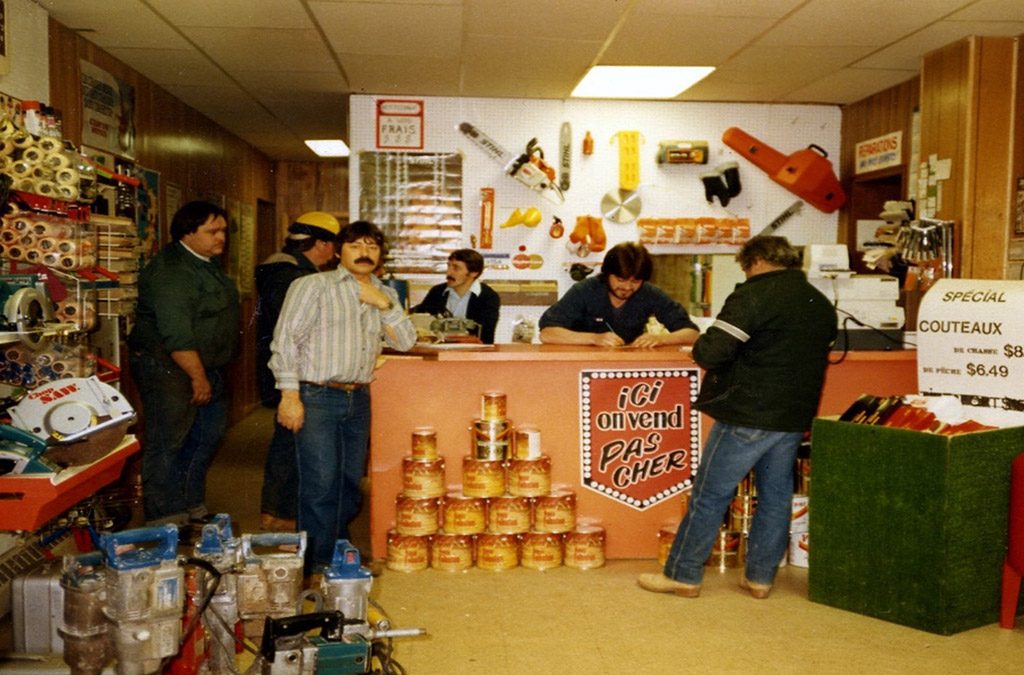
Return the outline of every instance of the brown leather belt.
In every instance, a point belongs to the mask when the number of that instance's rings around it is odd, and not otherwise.
[[[367,385],[367,383],[347,383],[331,381],[323,382],[301,381],[301,384],[306,384],[311,385],[349,392],[355,391]]]

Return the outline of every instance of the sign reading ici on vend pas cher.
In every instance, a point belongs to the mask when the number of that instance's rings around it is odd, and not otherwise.
[[[699,386],[699,369],[671,369],[635,370],[585,370],[580,375],[581,444],[581,484],[586,487],[641,511],[690,487],[699,464],[700,416],[693,405]]]
[[[971,404],[1012,410],[1024,410],[1024,281],[952,279],[941,279],[925,294],[920,305],[917,327],[919,389],[925,393],[954,395]]]

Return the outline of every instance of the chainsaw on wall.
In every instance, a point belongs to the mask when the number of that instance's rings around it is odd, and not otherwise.
[[[564,203],[564,192],[556,181],[556,173],[554,168],[544,160],[544,153],[534,137],[527,144],[524,152],[517,155],[509,151],[482,131],[470,123],[462,121],[457,129],[492,159],[502,165],[504,172],[556,204]]]

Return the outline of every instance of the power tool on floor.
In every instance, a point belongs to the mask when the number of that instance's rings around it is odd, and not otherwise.
[[[378,673],[385,674],[405,672],[391,657],[391,638],[424,635],[423,628],[393,629],[385,618],[373,625],[368,622],[369,595],[372,585],[371,571],[362,566],[359,551],[346,540],[338,540],[331,564],[324,572],[320,590],[326,610],[279,619],[267,617],[264,627],[260,655],[263,675],[340,675]],[[310,636],[305,634],[318,629],[320,635]]]

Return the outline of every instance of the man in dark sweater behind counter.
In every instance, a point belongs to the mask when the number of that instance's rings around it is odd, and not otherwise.
[[[144,427],[142,446],[142,474],[144,513],[147,524],[200,525],[208,516],[205,501],[206,472],[225,430],[228,414],[224,370],[234,355],[239,333],[239,297],[234,282],[223,273],[216,259],[226,248],[227,214],[220,206],[195,200],[179,208],[171,223],[172,240],[140,272],[136,324],[128,339],[131,371],[141,396]]]
[[[603,259],[600,275],[576,283],[553,305],[544,312],[539,321],[541,343],[591,345],[605,347],[623,347],[651,348],[661,345],[690,344],[699,336],[699,330],[682,306],[649,281],[653,273],[653,261],[645,246],[626,241],[611,248]],[[666,332],[650,332],[646,330],[652,317],[665,327]]]
[[[468,319],[479,324],[479,340],[485,344],[493,344],[496,326],[499,319],[500,307],[500,296],[487,285],[479,281],[484,265],[484,259],[480,253],[472,249],[459,249],[450,253],[447,264],[446,282],[432,287],[422,302],[411,309],[412,314],[422,312],[437,316],[449,316]]]
[[[799,254],[784,237],[764,236],[748,240],[736,257],[747,278],[727,298],[713,325],[694,343],[693,358],[706,372],[695,406],[716,420],[705,443],[686,515],[679,527],[662,574],[642,574],[637,582],[643,589],[697,598],[705,565],[738,482],[754,469],[758,501],[749,536],[745,570],[739,585],[757,599],[767,598],[788,541],[795,458],[800,441],[817,411],[829,351],[837,336],[837,313],[826,297],[809,284],[800,268]]]

